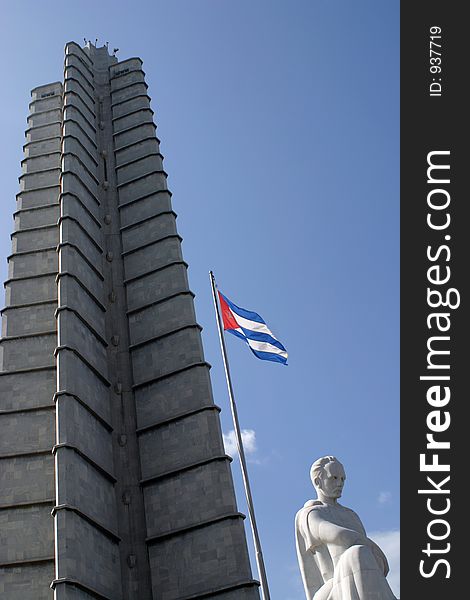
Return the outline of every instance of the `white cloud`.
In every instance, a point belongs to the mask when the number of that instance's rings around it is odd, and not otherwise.
[[[241,433],[244,450],[246,455],[249,455],[255,453],[257,449],[256,442],[256,434],[254,430],[250,429],[243,429]],[[223,441],[226,453],[235,459],[238,457],[238,452],[235,431],[233,429],[227,433],[223,433]]]
[[[389,491],[381,491],[378,497],[378,500],[379,504],[386,504],[391,502],[392,496],[391,492]]]
[[[387,578],[392,589],[397,598],[400,598],[400,532],[396,530],[391,531],[375,532],[369,534],[369,537],[375,541],[378,544],[385,554],[389,563],[390,571]]]

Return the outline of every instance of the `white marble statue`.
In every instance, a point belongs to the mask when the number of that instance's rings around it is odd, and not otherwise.
[[[317,500],[308,500],[296,516],[295,522],[297,553],[307,600],[396,600],[386,579],[389,568],[386,557],[377,544],[367,537],[363,524],[355,512],[339,504],[337,500],[341,497],[345,479],[345,472],[341,463],[334,456],[327,456],[317,460],[312,466],[310,473],[313,484],[317,493]]]

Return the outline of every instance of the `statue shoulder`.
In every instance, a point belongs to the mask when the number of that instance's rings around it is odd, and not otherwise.
[[[296,517],[296,521],[302,518],[306,518],[311,511],[316,511],[320,509],[325,505],[319,500],[315,500],[311,499],[306,502],[302,508],[298,511]]]
[[[320,500],[316,499],[317,500],[309,500],[305,503],[303,509],[307,508],[323,506],[323,504]]]

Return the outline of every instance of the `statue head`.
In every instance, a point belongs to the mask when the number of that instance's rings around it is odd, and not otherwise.
[[[342,495],[342,491],[346,477],[343,465],[339,461],[335,456],[325,456],[315,461],[312,466],[310,472],[311,479],[319,500],[326,502],[335,502]]]

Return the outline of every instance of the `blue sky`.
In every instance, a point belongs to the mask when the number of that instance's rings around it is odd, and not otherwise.
[[[259,312],[289,351],[289,367],[257,360],[241,342],[230,335],[227,343],[241,423],[249,431],[249,467],[264,553],[273,600],[304,600],[295,553],[293,521],[296,512],[313,493],[308,474],[312,461],[325,454],[335,454],[344,463],[348,477],[342,503],[357,510],[369,532],[382,532],[380,540],[394,562],[397,558],[399,514],[399,2],[328,0],[238,0],[182,0],[127,3],[83,0],[79,5],[53,1],[12,3],[1,0],[3,83],[0,99],[0,176],[3,187],[0,220],[0,275],[6,279],[6,256],[11,252],[10,239],[30,88],[62,78],[64,43],[84,37],[119,48],[118,57],[142,56],[178,222],[205,346],[206,358],[211,364],[215,400],[222,408],[223,431],[228,435],[232,428],[207,272],[212,268],[222,291],[239,306]],[[233,468],[241,510],[246,512],[237,460]]]

